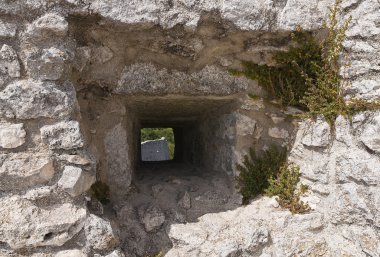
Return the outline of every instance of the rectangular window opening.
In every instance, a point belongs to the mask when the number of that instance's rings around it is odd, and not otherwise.
[[[174,159],[175,147],[175,141],[173,128],[143,128],[140,130],[141,138],[141,161],[145,162],[149,162],[170,161]]]

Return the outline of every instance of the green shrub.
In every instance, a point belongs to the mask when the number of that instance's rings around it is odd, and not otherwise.
[[[337,0],[333,8],[331,8],[328,21],[323,24],[326,35],[325,39],[319,41],[313,37],[311,32],[304,31],[299,27],[291,36],[291,43],[288,50],[284,52],[280,51],[275,53],[273,57],[276,64],[275,66],[261,65],[251,62],[242,62],[243,67],[243,71],[231,71],[236,75],[243,75],[258,82],[262,86],[275,98],[279,100],[280,104],[284,107],[292,105],[300,108],[307,112],[302,116],[310,118],[314,118],[322,114],[328,122],[332,125],[338,115],[342,115],[350,117],[357,112],[367,110],[379,109],[380,102],[367,102],[362,100],[354,99],[346,101],[343,96],[342,89],[346,83],[340,74],[341,66],[348,66],[348,56],[344,52],[343,43],[345,39],[345,34],[348,28],[351,18],[347,20],[340,26],[337,18],[341,12],[341,0]]]
[[[243,75],[250,79],[255,80],[270,93],[271,96],[279,100],[280,105],[284,107],[291,105],[296,106],[302,109],[306,109],[306,105],[302,101],[308,89],[307,79],[304,74],[307,74],[308,78],[316,78],[317,74],[313,67],[316,63],[320,63],[321,61],[322,50],[319,43],[313,38],[312,33],[303,31],[300,28],[291,34],[292,43],[287,51],[283,52],[276,52],[273,57],[274,61],[276,62],[276,66],[263,65],[259,65],[255,63],[246,61],[242,61],[243,71],[230,71],[235,75]]]
[[[268,187],[268,181],[270,177],[275,177],[279,171],[281,166],[285,163],[286,159],[286,152],[284,149],[280,149],[272,145],[268,150],[264,151],[260,156],[251,148],[249,154],[245,156],[242,164],[237,164],[237,169],[239,172],[239,176],[237,177],[237,181],[240,188],[240,192],[243,197],[243,202],[246,203],[251,199],[260,194]]]
[[[300,170],[298,166],[285,164],[280,168],[280,170],[277,177],[273,177],[269,178],[269,185],[265,192],[270,197],[274,196],[278,196],[277,200],[281,207],[289,209],[293,213],[305,213],[311,210],[310,209],[309,205],[304,203],[300,200],[300,196],[308,190],[308,187],[302,184],[301,184],[299,189],[296,188],[300,180],[301,175]]]

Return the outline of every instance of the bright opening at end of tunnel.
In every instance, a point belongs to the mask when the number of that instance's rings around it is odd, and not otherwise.
[[[140,130],[141,138],[141,161],[166,161],[173,160],[174,156],[175,146],[175,142],[173,128],[144,128]]]

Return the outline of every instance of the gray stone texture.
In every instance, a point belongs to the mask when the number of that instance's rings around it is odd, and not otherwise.
[[[16,148],[24,144],[25,143],[25,139],[26,133],[23,127],[23,124],[18,124],[0,123],[0,147],[5,148]]]
[[[3,191],[24,189],[30,187],[47,183],[50,179],[54,176],[55,172],[52,161],[47,154],[40,153],[34,152],[33,153],[27,152],[18,153],[0,154],[0,190]]]
[[[118,240],[112,229],[110,222],[103,219],[95,215],[92,214],[87,218],[84,229],[87,241],[87,245],[92,248],[98,250],[108,250],[113,248],[118,242]]]
[[[1,46],[0,53],[0,89],[4,87],[2,86],[7,82],[8,82],[12,79],[20,77],[20,66],[16,51],[10,46],[5,44]]]
[[[84,171],[80,168],[73,166],[66,166],[63,171],[63,172],[62,176],[58,182],[58,186],[67,192],[72,196],[74,197],[79,195],[85,192],[90,189],[91,185],[95,182],[95,176],[92,174],[88,172]]]
[[[214,108],[221,112],[206,113],[199,128],[202,138],[198,139],[209,169],[235,174],[235,165],[252,145],[259,151],[273,143],[291,148],[289,160],[300,166],[302,174],[301,181],[311,188],[302,199],[314,209],[306,215],[293,215],[279,207],[275,199],[259,197],[246,206],[225,212],[208,213],[192,223],[185,223],[187,214],[192,212],[196,202],[219,201],[222,206],[226,201],[217,197],[218,193],[209,191],[193,198],[198,189],[182,188],[174,194],[166,192],[166,182],[182,187],[183,180],[176,178],[147,185],[150,194],[172,196],[174,205],[183,209],[174,216],[155,206],[145,206],[138,210],[126,208],[121,223],[132,224],[139,242],[131,244],[137,249],[122,248],[126,255],[145,255],[148,248],[157,245],[173,245],[165,256],[367,256],[380,256],[380,164],[380,120],[378,110],[358,113],[350,120],[342,116],[337,118],[333,131],[322,118],[297,122],[289,120],[287,115],[301,112],[296,107],[282,111],[260,98],[267,95],[256,83],[230,74],[228,69],[239,68],[242,60],[252,60],[261,64],[273,64],[271,52],[287,48],[289,33],[300,24],[305,30],[319,31],[334,0],[239,0],[181,1],[121,0],[60,0],[42,1],[21,0],[0,2],[0,187],[0,256],[45,257],[123,256],[110,222],[87,212],[84,206],[84,193],[94,181],[94,167],[100,167],[101,179],[110,182],[111,196],[120,196],[130,189],[138,140],[134,139],[128,127],[135,127],[140,115],[170,119],[162,114],[168,107],[176,114],[188,109],[186,120],[191,120],[196,109],[198,117]],[[373,101],[380,100],[380,20],[378,0],[348,0],[342,2],[343,14],[339,19],[352,17],[344,46],[350,54],[351,66],[342,68],[342,75],[348,80],[343,89],[345,97]],[[234,105],[205,105],[215,99],[232,100]],[[88,151],[97,156],[98,162],[80,155],[81,151]],[[123,201],[111,203],[118,216]],[[216,179],[208,182],[221,188],[222,180]],[[85,145],[81,131],[89,138],[91,146]],[[164,235],[165,243],[156,244],[158,235]],[[184,103],[184,97],[197,97],[196,101]],[[260,99],[246,99],[246,94],[257,95]],[[143,108],[151,103],[161,108]],[[185,224],[168,224],[174,220]],[[88,124],[99,124],[97,130]],[[176,101],[184,105],[169,105]],[[127,234],[123,243],[130,242]]]
[[[71,113],[75,99],[74,100],[75,93],[66,90],[72,90],[71,84],[66,84],[67,88],[55,84],[51,82],[40,82],[32,80],[20,80],[12,83],[5,87],[0,93],[0,117],[23,119],[31,119],[47,117],[48,118],[55,118],[67,116]]]
[[[84,144],[81,132],[80,131],[79,123],[76,121],[63,121],[52,125],[48,125],[41,128],[41,135],[42,141],[46,144],[52,149],[64,149],[68,150],[70,149],[81,148]]]
[[[165,161],[170,160],[168,144],[166,140],[167,139],[161,139],[159,140],[152,140],[146,141],[141,143],[141,157],[142,161]]]
[[[86,215],[86,210],[75,206],[69,203],[53,206],[49,209],[41,208],[29,201],[17,196],[2,198],[0,202],[0,222],[3,226],[0,226],[0,240],[8,244],[13,249],[20,249],[26,247],[51,246],[61,246],[69,240],[83,228]]]

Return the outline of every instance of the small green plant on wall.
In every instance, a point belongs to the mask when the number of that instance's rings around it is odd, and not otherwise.
[[[246,203],[251,199],[256,196],[264,192],[264,190],[268,187],[270,178],[276,176],[280,168],[286,161],[286,151],[285,151],[274,146],[271,146],[268,150],[264,151],[261,155],[258,154],[251,148],[249,154],[244,156],[243,164],[237,164],[237,169],[239,172],[239,176],[237,177],[237,181],[240,187],[240,191],[243,197],[243,202]]]
[[[265,189],[265,194],[271,197],[274,196],[278,196],[277,200],[281,207],[289,209],[293,214],[298,213],[306,213],[310,211],[309,205],[301,201],[300,198],[301,195],[307,192],[308,188],[306,185],[301,184],[298,189],[298,184],[300,180],[301,173],[299,167],[293,164],[284,164],[280,169],[276,178],[272,177],[269,180],[269,185],[267,189]]]
[[[245,204],[258,195],[263,194],[270,196],[277,196],[277,200],[281,207],[289,209],[293,213],[307,213],[311,208],[300,200],[300,196],[307,191],[307,187],[301,184],[299,189],[298,186],[301,174],[298,166],[286,164],[286,150],[272,146],[267,150],[262,152],[260,155],[251,149],[248,155],[245,156],[242,164],[237,164],[237,169],[239,172],[239,176],[237,176],[237,181]]]
[[[357,112],[367,110],[378,109],[380,106],[380,102],[367,102],[363,100],[353,99],[347,101],[344,99],[342,89],[347,83],[342,77],[340,73],[341,67],[349,65],[348,57],[344,50],[343,44],[345,39],[345,34],[348,28],[351,18],[347,20],[340,26],[338,22],[338,17],[341,12],[341,4],[342,0],[337,0],[333,8],[331,8],[328,21],[324,23],[324,28],[326,35],[325,39],[318,41],[311,32],[305,31],[299,27],[291,34],[291,43],[287,52],[280,51],[274,54],[273,58],[276,64],[275,66],[261,65],[251,62],[242,62],[243,70],[237,71],[238,70],[230,71],[236,75],[242,75],[257,81],[263,87],[279,102],[282,107],[291,106],[295,106],[305,111],[304,117],[314,118],[319,115],[323,115],[328,122],[332,125],[338,115],[342,115],[350,117]]]

